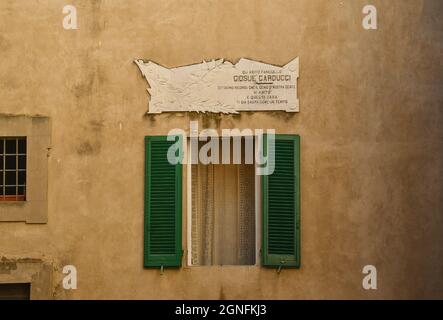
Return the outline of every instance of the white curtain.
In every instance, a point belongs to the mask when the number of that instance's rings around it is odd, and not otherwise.
[[[238,164],[240,165],[226,164],[207,165],[200,164],[192,166],[192,265],[255,265],[255,217],[254,198],[255,192],[254,165]]]

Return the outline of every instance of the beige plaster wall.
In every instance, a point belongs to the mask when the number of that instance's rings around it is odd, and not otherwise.
[[[443,141],[442,2],[438,0],[373,0],[379,15],[379,30],[366,32],[361,25],[363,0],[193,1],[113,1],[9,0],[0,2],[0,113],[50,116],[52,124],[52,147],[49,159],[49,205],[48,224],[0,223],[0,255],[54,261],[54,298],[276,298],[443,298]],[[231,128],[275,128],[278,133],[296,133],[301,135],[302,244],[301,248],[302,266],[300,270],[284,270],[279,276],[275,270],[258,267],[184,267],[179,270],[167,270],[161,277],[159,270],[147,270],[142,267],[144,135],[165,134],[172,128],[187,128],[190,119],[200,120],[200,127]],[[300,114],[272,113],[243,113],[237,116],[170,114],[146,116],[147,104],[146,83],[132,60],[146,58],[170,67],[189,64],[220,57],[235,61],[242,57],[283,65],[296,56],[300,57]],[[67,292],[61,288],[61,266],[74,264],[78,271],[78,289]],[[77,5],[79,30],[69,31],[62,29],[62,7],[70,3]],[[364,291],[361,286],[363,265],[374,264],[378,271],[378,291]]]

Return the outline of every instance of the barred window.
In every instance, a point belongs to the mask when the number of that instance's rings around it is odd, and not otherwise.
[[[0,201],[26,201],[26,155],[27,151],[26,142],[26,137],[0,137]]]

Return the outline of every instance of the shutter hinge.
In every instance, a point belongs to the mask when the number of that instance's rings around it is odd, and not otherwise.
[[[281,271],[283,266],[284,265],[286,261],[282,260],[280,263],[280,264],[277,269],[277,273],[280,274]]]

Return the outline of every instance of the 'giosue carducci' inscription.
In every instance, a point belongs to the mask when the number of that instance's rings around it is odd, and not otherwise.
[[[297,80],[299,76],[299,61],[297,57],[282,67],[242,58],[235,65],[228,61],[222,59],[186,66],[174,68],[167,68],[150,61],[134,60],[149,84],[148,91],[150,95],[149,113],[174,112],[187,111],[225,113],[237,113],[241,111],[274,111],[299,112],[299,101],[297,97]]]

